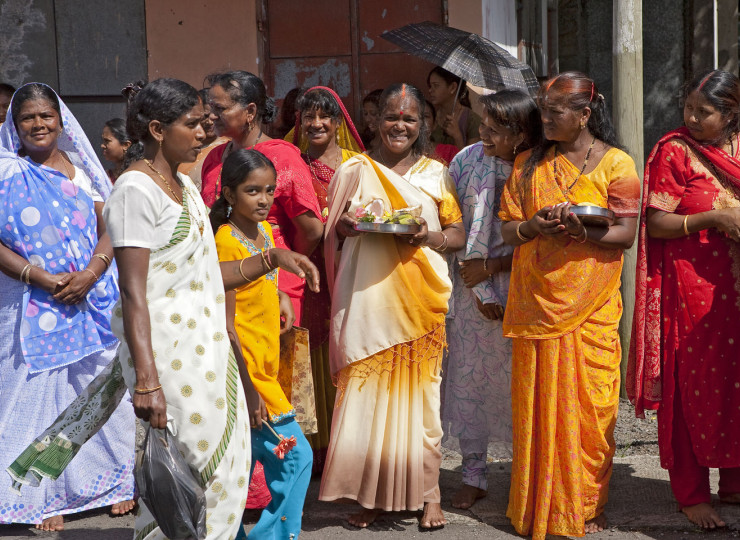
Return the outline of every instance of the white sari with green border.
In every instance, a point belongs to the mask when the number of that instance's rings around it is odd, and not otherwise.
[[[251,456],[249,424],[241,381],[226,332],[225,298],[213,234],[207,222],[202,235],[187,209],[189,203],[205,217],[208,212],[189,181],[184,179],[187,202],[169,241],[164,247],[151,251],[147,281],[147,300],[151,321],[154,358],[166,399],[169,425],[185,457],[207,493],[207,540],[233,540],[239,531],[247,496]],[[80,448],[105,422],[128,387],[133,392],[135,377],[133,363],[124,334],[121,302],[115,308],[111,324],[114,332],[121,341],[118,357],[70,406],[45,433],[38,437],[8,469],[17,489],[23,484],[37,485],[42,477],[56,478]],[[145,505],[141,505],[136,521],[135,540],[165,539]]]

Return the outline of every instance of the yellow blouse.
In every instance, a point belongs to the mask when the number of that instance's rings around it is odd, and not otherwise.
[[[274,423],[295,415],[295,411],[278,383],[280,319],[277,274],[274,270],[236,290],[236,307],[235,328],[241,344],[242,352],[250,376],[255,388],[265,402],[270,419]],[[258,254],[261,250],[226,223],[220,227],[215,236],[216,244],[220,261],[234,261]],[[265,221],[259,224],[259,228],[265,238],[264,250],[275,247],[270,224]]]

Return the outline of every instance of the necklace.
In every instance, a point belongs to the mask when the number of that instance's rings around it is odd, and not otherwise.
[[[393,167],[389,166],[385,157],[383,153],[383,145],[381,144],[382,145],[378,147],[378,155],[380,159],[379,160],[383,165],[389,169],[394,170]],[[409,153],[409,156],[407,156],[398,161],[395,166],[397,167],[398,166],[405,160],[410,156],[413,157],[413,155]]]
[[[200,210],[196,208],[200,220],[196,218],[190,210],[190,204],[187,204],[186,198],[189,194],[189,190],[184,186],[180,185],[183,192],[182,199],[179,199],[170,185],[162,173],[155,168],[150,160],[144,158],[143,160],[154,173],[157,174],[171,194],[174,200],[185,209],[192,220],[194,221],[198,228],[201,238],[203,235],[205,223],[200,213]]]
[[[573,181],[567,188],[564,194],[567,197],[571,190],[583,174],[587,166],[590,156],[590,155],[595,143],[596,137],[594,136],[587,151],[583,164],[578,174]],[[558,174],[558,170],[557,163],[558,153],[557,144],[555,147],[555,153],[553,163],[553,172],[557,180]]]
[[[318,159],[320,158],[313,158],[307,150],[306,154],[308,165],[311,173],[323,190],[325,194],[329,194],[327,188],[324,184],[324,181],[321,179],[316,171],[317,166],[314,165],[314,161],[318,161],[320,165],[324,165],[325,167],[329,168],[329,166]],[[341,164],[341,155],[342,157],[341,149],[338,149],[338,155],[335,161],[333,170],[336,171]]]
[[[262,236],[263,242],[263,249],[258,248],[256,244],[256,240],[254,241],[250,240],[247,236],[232,220],[228,220],[228,222],[235,231],[246,241],[253,245],[255,249],[259,251],[263,251],[268,244],[266,238],[258,226],[258,238]]]
[[[65,159],[61,155],[60,151],[60,156],[62,161],[63,167],[66,173],[69,180],[73,185],[75,202],[76,202],[75,206],[77,206],[78,201],[77,194],[80,188],[74,184],[71,174]],[[40,169],[48,181],[51,182],[51,180],[48,175],[44,170],[42,165]],[[57,171],[62,175],[61,171]]]

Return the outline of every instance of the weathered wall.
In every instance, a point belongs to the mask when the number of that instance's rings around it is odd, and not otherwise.
[[[673,0],[652,0],[643,2],[643,52],[644,131],[644,143],[646,156],[664,133],[682,125],[682,114],[680,101],[681,91],[686,75],[686,50],[690,51],[684,38],[687,19],[684,10],[684,3]],[[648,24],[648,21],[658,21],[662,24]]]
[[[80,122],[93,144],[97,147],[104,122],[110,118],[124,115],[124,101],[119,92],[129,81],[146,77],[146,45],[144,29],[144,0],[97,0],[93,8],[87,0],[0,0],[0,80],[16,85],[32,81],[45,82],[57,90]]]
[[[230,69],[242,69],[259,74],[259,63],[257,43],[258,37],[255,0],[146,0],[146,29],[148,52],[148,74],[150,80],[161,77],[172,77],[182,79],[198,88],[202,87],[205,76],[214,71]]]
[[[448,16],[448,22],[449,26],[481,35],[483,34],[483,23],[482,19],[483,3],[486,0],[447,0]]]

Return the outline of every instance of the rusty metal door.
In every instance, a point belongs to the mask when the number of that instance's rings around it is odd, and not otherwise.
[[[377,88],[382,88],[394,82],[407,82],[425,90],[427,74],[433,65],[402,52],[395,46],[379,37],[382,32],[414,22],[430,21],[441,23],[446,22],[445,1],[440,0],[301,0],[261,0],[258,24],[261,34],[261,73],[269,92],[279,103],[292,88],[318,85],[330,86],[339,94],[353,117],[357,120],[363,96]]]

